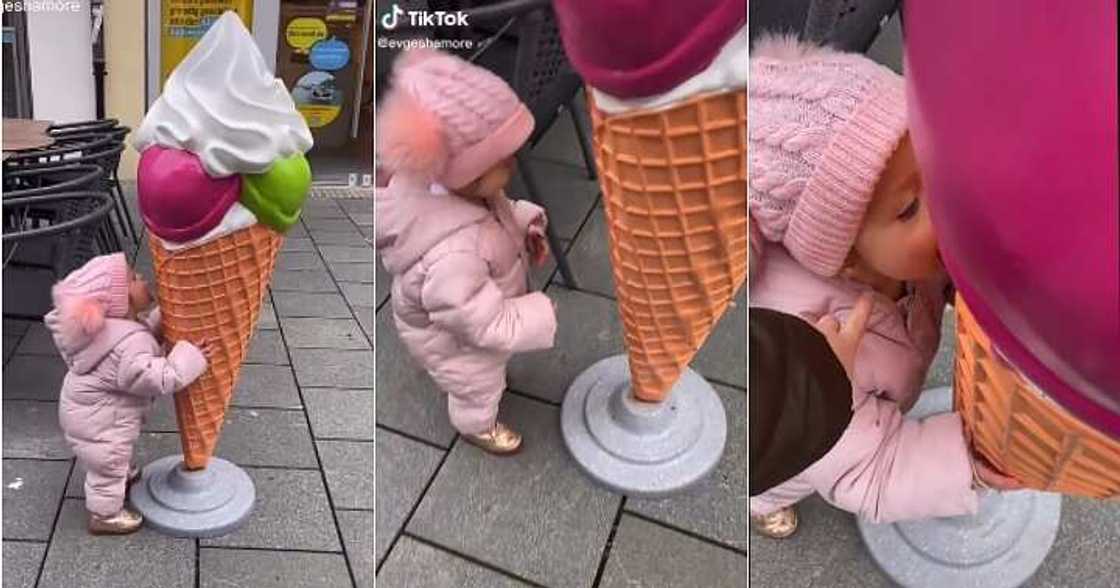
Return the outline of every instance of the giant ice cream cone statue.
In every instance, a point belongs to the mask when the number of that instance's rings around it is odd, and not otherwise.
[[[213,456],[246,352],[253,335],[284,233],[297,222],[310,185],[311,171],[303,154],[312,146],[311,134],[282,81],[272,75],[246,27],[234,12],[225,12],[174,71],[132,140],[141,155],[138,172],[139,206],[150,237],[164,336],[170,345],[179,340],[212,343],[208,369],[196,382],[174,396],[183,452],[182,467],[189,471],[205,470],[214,463]]]
[[[562,0],[555,3],[566,53],[587,84],[596,158],[608,224],[611,263],[628,356],[607,358],[584,371],[569,388],[562,411],[562,428],[566,442],[577,462],[591,477],[613,489],[635,496],[661,496],[682,490],[706,476],[719,461],[726,441],[726,415],[713,387],[687,367],[731,304],[747,277],[746,132],[747,36],[745,6],[741,1],[705,0],[689,8],[690,18],[678,19],[669,1],[636,15],[622,3]],[[627,40],[628,31],[641,38]],[[598,36],[587,31],[611,31]]]

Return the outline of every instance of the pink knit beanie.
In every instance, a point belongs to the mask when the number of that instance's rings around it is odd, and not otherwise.
[[[129,281],[127,260],[122,252],[94,257],[80,268],[72,272],[52,288],[52,296],[55,308],[59,310],[61,321],[89,335],[100,330],[105,318],[123,318],[129,314]]]
[[[750,218],[767,241],[781,242],[795,259],[812,271],[825,276],[835,275],[842,267],[857,236],[875,186],[907,128],[903,78],[862,55],[805,44],[790,36],[771,36],[760,39],[752,49],[748,103],[750,176],[748,192]]]
[[[493,166],[515,153],[530,136],[535,122],[532,115],[509,86],[496,75],[457,57],[432,49],[416,49],[403,53],[394,65],[392,88],[378,108],[378,153],[385,171],[391,175],[402,171],[427,177],[451,189],[461,188],[479,177]]]

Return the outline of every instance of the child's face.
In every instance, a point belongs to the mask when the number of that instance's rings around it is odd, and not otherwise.
[[[462,195],[481,199],[493,196],[501,192],[508,184],[513,174],[514,158],[510,157],[491,168],[480,177],[457,192]]]
[[[891,157],[875,189],[854,248],[854,254],[866,268],[893,280],[912,281],[932,278],[943,270],[919,171],[911,142],[907,134]]]
[[[153,302],[148,285],[144,277],[129,269],[129,281],[128,292],[131,311],[134,315],[149,308]]]

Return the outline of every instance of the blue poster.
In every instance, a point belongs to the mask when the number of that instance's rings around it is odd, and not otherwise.
[[[350,60],[350,49],[346,43],[332,37],[331,39],[319,41],[310,49],[310,63],[315,69],[327,71],[336,71],[346,66]]]

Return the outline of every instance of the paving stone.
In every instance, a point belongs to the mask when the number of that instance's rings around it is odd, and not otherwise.
[[[940,346],[928,372],[923,389],[945,386],[952,386],[954,376],[956,345],[956,315],[954,307],[947,307],[942,321]]]
[[[182,453],[181,439],[177,433],[151,433],[141,432],[133,449],[132,464],[142,468],[159,458]],[[74,470],[67,485],[65,494],[67,498],[83,498],[86,472],[81,463],[75,462]]]
[[[363,263],[369,265],[373,260],[374,256],[374,252],[371,246],[361,247],[353,247],[328,245],[319,248],[321,254],[328,264],[333,263]]]
[[[572,112],[567,108],[563,108],[552,126],[533,149],[532,153],[535,158],[548,159],[578,167],[586,174],[586,167],[572,121]],[[580,110],[578,117],[587,133],[586,137],[591,138],[590,125],[590,120],[583,105],[587,103],[582,97],[578,96],[573,101]]]
[[[335,200],[336,204],[350,215],[356,214],[367,213],[373,214],[374,210],[374,201],[372,197],[364,197],[360,198],[340,198]]]
[[[13,336],[21,336],[26,332],[35,321],[18,319],[2,318],[2,328],[5,335]]]
[[[338,284],[338,287],[351,307],[360,306],[375,306],[374,293],[375,288],[368,284],[354,283],[347,282]]]
[[[364,213],[356,213],[349,216],[350,220],[360,227],[373,227],[375,219],[374,213],[372,211]]]
[[[6,364],[17,348],[21,336],[18,335],[14,336],[9,336],[6,331],[2,337],[3,349],[3,362]]]
[[[262,305],[257,327],[258,330],[275,330],[279,328],[277,317],[273,305],[267,297]]]
[[[329,490],[335,508],[373,510],[375,506],[374,497],[374,444],[370,442],[338,441],[317,441],[316,443]]]
[[[545,290],[549,283],[555,278],[557,284],[564,284],[563,279],[558,272],[555,254],[551,254],[543,266],[537,267],[530,267],[529,272],[529,288],[534,291],[539,290]],[[566,240],[561,239],[560,247],[567,251],[570,247],[570,242]]]
[[[243,467],[250,466],[303,467],[314,468],[318,466],[305,416],[301,411],[231,408],[227,412],[216,454]]]
[[[277,258],[275,269],[276,273],[285,272],[308,271],[325,269],[325,263],[317,252],[313,251],[282,253]]]
[[[715,471],[688,491],[662,500],[648,500],[628,499],[625,509],[745,551],[748,543],[748,517],[746,505],[749,497],[747,471],[747,397],[745,392],[717,385],[716,390],[722,401],[727,415],[728,435],[724,454]]]
[[[346,218],[346,211],[333,199],[307,199],[301,210],[301,219],[306,222],[312,219],[342,218]]]
[[[353,314],[357,319],[361,328],[368,338],[376,344],[374,332],[374,324],[376,312],[375,308],[371,306],[357,306],[353,308]]]
[[[3,403],[3,458],[53,459],[64,459],[71,458],[72,454],[65,441],[58,423],[58,402],[6,400]]]
[[[336,280],[340,282],[348,282],[374,285],[375,277],[375,270],[373,264],[368,262],[349,263],[343,262],[333,262],[329,263],[329,269]]]
[[[5,588],[34,588],[47,546],[46,543],[3,541],[3,584]]]
[[[299,318],[285,318],[282,322],[286,341],[291,349],[370,349],[369,343],[357,322],[351,319]],[[298,355],[297,351],[293,351],[293,355]],[[366,369],[372,369],[371,365]]]
[[[385,268],[378,256],[375,272],[375,288],[376,302],[378,306],[385,302],[390,295],[392,282],[392,277]]]
[[[289,359],[285,349],[282,336],[279,331],[257,330],[251,340],[243,363],[248,364],[289,365]]]
[[[324,267],[323,269],[286,271],[278,270],[273,274],[271,285],[272,291],[330,292],[329,293],[337,292],[337,287]]]
[[[376,516],[377,561],[383,560],[390,546],[401,530],[409,514],[420,500],[422,493],[439,466],[444,452],[388,431],[378,429],[375,468],[377,509]]]
[[[232,405],[242,407],[265,407],[299,409],[302,405],[291,368],[287,366],[247,364],[241,366],[238,382],[231,400]]]
[[[549,219],[557,236],[566,239],[573,239],[589,212],[594,206],[600,192],[598,182],[588,179],[585,173],[580,168],[531,157],[529,162],[540,192],[538,197],[548,212]],[[528,198],[529,194],[519,172],[512,179],[509,193],[513,198]]]
[[[293,252],[307,252],[315,250],[315,246],[313,241],[306,237],[298,238],[288,235],[285,239],[280,251],[281,254],[285,254]]]
[[[298,385],[306,387],[356,388],[371,388],[374,384],[374,374],[373,355],[372,351],[347,350],[303,349],[293,355],[294,366]]]
[[[303,222],[314,238],[323,233],[347,233],[355,231],[355,224],[346,216],[340,218],[326,219],[308,219]]]
[[[62,382],[68,370],[67,366],[59,356],[33,355],[22,355],[17,352],[3,368],[3,393],[5,399],[13,399],[54,401],[58,400]]]
[[[24,335],[18,348],[17,353],[23,355],[46,355],[58,358],[59,354],[52,336],[44,324],[36,322],[32,324]]]
[[[615,298],[615,292],[604,210],[602,206],[597,206],[591,213],[590,217],[576,239],[568,258],[580,290]]]
[[[401,588],[414,585],[415,579],[423,577],[425,588],[515,588],[529,585],[486,568],[440,549],[434,548],[404,535],[398,542],[384,564],[377,578],[380,586],[384,588]]]
[[[273,296],[278,314],[282,318],[314,317],[329,318],[350,318],[352,314],[343,297],[337,293],[274,292]]]
[[[341,554],[205,548],[199,551],[200,588],[224,588],[240,586],[251,586],[255,588],[313,588],[350,586],[351,582],[345,559]]]
[[[148,414],[142,427],[142,431],[149,432],[178,432],[178,427],[175,413],[173,396],[163,396],[155,399],[153,406]],[[247,366],[242,366],[243,370]]]
[[[567,453],[559,431],[559,408],[513,395],[505,395],[500,418],[525,434],[524,445],[519,454],[498,459],[466,443],[456,443],[406,528],[410,533],[544,585],[566,586],[591,586],[621,498],[593,484],[578,468]],[[452,512],[456,525],[446,524]]]
[[[692,537],[628,515],[623,515],[616,533],[600,586],[604,588],[618,588],[632,586],[649,586],[689,588],[696,586],[719,588],[738,588],[746,585],[748,562],[746,556],[704,542]],[[762,586],[779,586],[776,584],[758,584]]]
[[[581,372],[600,360],[625,351],[617,308],[614,301],[598,296],[570,290],[560,287],[549,288],[548,295],[556,304],[559,323],[554,347],[549,350],[515,355],[508,367],[508,385],[517,391],[554,402],[561,402],[568,387]]]
[[[342,510],[336,512],[336,516],[343,540],[347,558],[349,562],[356,581],[356,588],[374,588],[374,582],[376,563],[374,539],[374,512],[368,511],[350,511]]]
[[[328,232],[314,232],[313,237],[317,246],[334,245],[357,247],[368,246],[368,237],[360,232],[352,223],[350,231]]]
[[[58,505],[65,489],[72,464],[68,461],[48,461],[3,459],[3,539],[49,540]]]
[[[286,239],[310,239],[306,229],[302,223],[297,223],[290,227],[286,234]]]
[[[1071,497],[1063,497],[1060,526],[1055,544],[1049,555],[1035,575],[1025,586],[1032,587],[1107,587],[1116,585],[1117,555],[1113,546],[1120,544],[1120,507],[1117,503]]]
[[[408,353],[399,337],[388,308],[383,308],[377,315],[376,329],[377,353],[376,394],[376,419],[378,423],[445,447],[449,447],[456,434],[450,423],[446,397],[426,372]]]
[[[747,289],[744,285],[734,300],[735,306],[728,309],[692,362],[692,368],[705,377],[746,389],[747,385],[747,344],[746,340],[748,309],[747,298]]]
[[[173,538],[145,528],[134,534],[109,538],[91,535],[86,531],[87,515],[81,500],[68,499],[64,503],[54,536],[47,553],[39,588],[72,588],[78,578],[82,588],[119,588],[125,586],[152,586],[157,578],[160,588],[194,588],[195,549],[193,540]]]
[[[350,390],[326,388],[304,388],[303,394],[307,413],[310,420],[312,432],[315,438],[341,438],[359,440],[374,440],[375,419],[374,412],[375,397],[373,389],[359,390]]]
[[[257,500],[253,513],[243,527],[230,534],[219,538],[201,540],[202,546],[218,546],[275,549],[295,549],[317,551],[340,551],[341,548],[320,473],[315,471],[245,468],[255,484]]]

